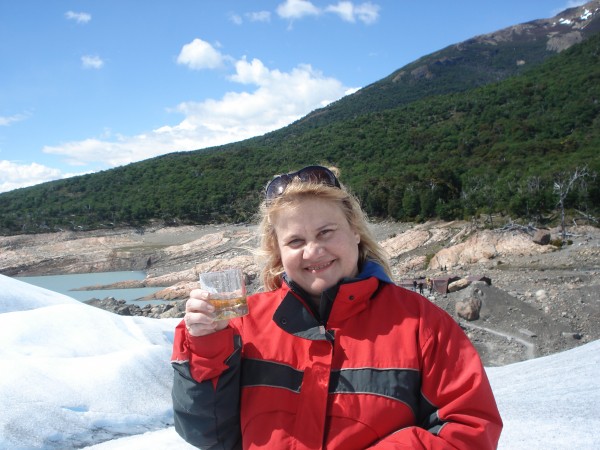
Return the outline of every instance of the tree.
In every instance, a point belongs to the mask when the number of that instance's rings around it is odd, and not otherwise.
[[[486,174],[473,177],[472,178],[462,192],[463,203],[468,205],[467,210],[481,212],[487,215],[491,227],[493,228],[493,214],[497,208],[497,200],[499,196],[498,189],[492,176],[493,175]]]
[[[565,214],[565,202],[570,192],[580,186],[585,187],[585,179],[591,176],[586,165],[582,168],[577,167],[573,172],[565,171],[561,172],[555,176],[553,191],[558,196],[557,207],[559,208],[561,217],[561,231],[563,243],[566,239]]]
[[[402,202],[402,206],[404,217],[412,219],[418,215],[420,211],[419,196],[413,184],[409,184],[406,188],[403,195]]]

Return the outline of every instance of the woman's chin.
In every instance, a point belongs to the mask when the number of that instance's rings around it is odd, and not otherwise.
[[[322,292],[334,286],[336,282],[327,281],[323,280],[317,280],[309,285],[305,290],[311,295],[316,296],[320,296]]]

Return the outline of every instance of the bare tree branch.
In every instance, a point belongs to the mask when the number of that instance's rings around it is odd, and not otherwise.
[[[561,229],[563,242],[566,238],[565,211],[565,201],[569,193],[579,184],[583,184],[586,178],[590,176],[590,174],[587,165],[582,168],[577,167],[573,172],[564,171],[558,174],[554,181],[554,186],[553,191],[558,197],[557,205],[560,210],[561,218]]]

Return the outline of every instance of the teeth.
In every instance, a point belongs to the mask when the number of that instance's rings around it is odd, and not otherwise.
[[[313,266],[306,268],[309,270],[319,270],[326,267],[330,265],[330,262],[328,262],[318,266]]]

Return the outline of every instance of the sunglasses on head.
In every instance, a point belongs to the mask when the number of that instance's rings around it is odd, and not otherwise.
[[[330,186],[340,188],[340,184],[334,173],[325,167],[321,166],[307,166],[295,172],[276,176],[269,183],[266,188],[266,201],[268,202],[282,195],[286,188],[293,179],[296,178],[303,182],[311,182]]]

